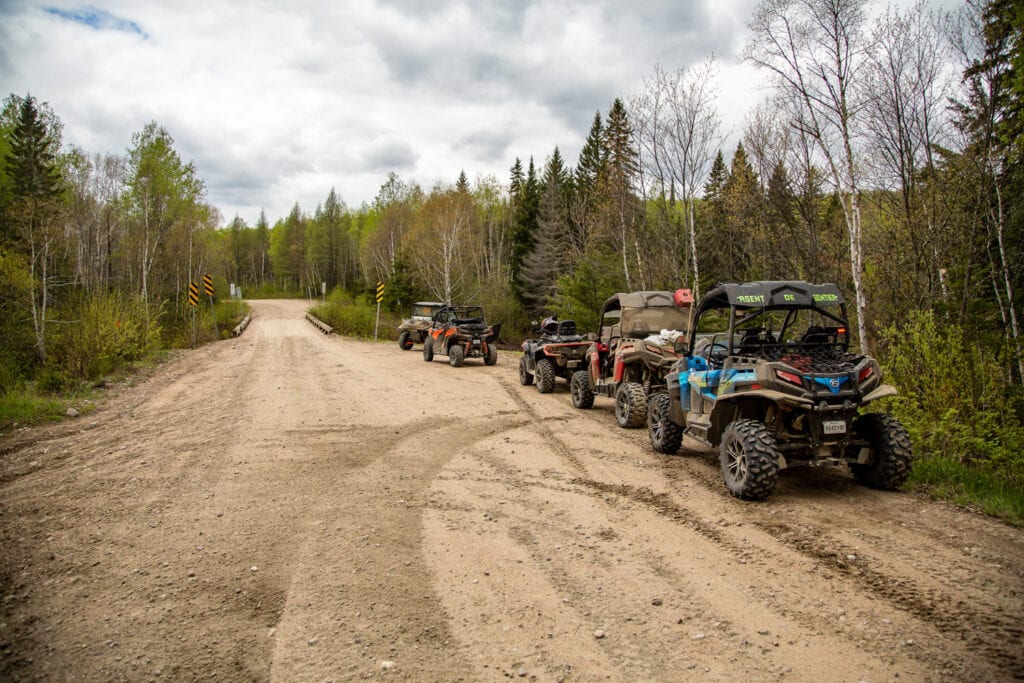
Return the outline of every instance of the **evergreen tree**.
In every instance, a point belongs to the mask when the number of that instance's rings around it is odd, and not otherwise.
[[[637,250],[638,240],[636,232],[642,218],[641,206],[636,193],[636,188],[639,171],[639,156],[632,140],[633,136],[626,109],[621,99],[617,98],[612,103],[603,132],[603,148],[605,153],[598,185],[601,195],[600,226],[599,230],[604,240],[620,257],[623,276],[627,287],[631,289],[640,284],[641,257]]]
[[[762,279],[766,270],[766,260],[768,253],[774,246],[768,244],[764,234],[761,213],[763,205],[761,185],[747,157],[744,146],[740,141],[733,156],[729,176],[723,189],[723,201],[725,216],[725,244],[728,245],[725,278],[737,281]]]
[[[63,180],[57,161],[59,146],[59,123],[45,120],[34,98],[29,95],[19,101],[10,97],[5,113],[16,108],[17,118],[9,139],[9,151],[4,161],[10,184],[10,196],[3,212],[3,231],[0,235],[0,247],[13,246],[25,256],[28,272],[17,273],[20,264],[12,259],[2,281],[24,283],[30,300],[18,302],[18,306],[30,311],[36,357],[41,364],[46,361],[47,331],[53,288],[60,276],[57,266],[58,252],[56,245],[61,232],[57,220],[61,208],[60,201]]]
[[[536,232],[541,190],[540,182],[537,177],[534,162],[531,155],[527,172],[518,201],[515,207],[514,222],[512,234],[512,261],[510,269],[515,290],[520,298],[522,297],[522,284],[520,278],[524,257],[533,248]]]
[[[784,163],[780,161],[776,164],[769,179],[764,210],[764,224],[767,241],[768,263],[764,277],[771,279],[806,278],[801,256],[800,241],[797,236],[795,214],[795,198]]]
[[[468,195],[470,192],[470,186],[468,179],[464,170],[461,170],[455,186],[457,192],[462,195]]]
[[[545,312],[556,293],[557,280],[570,270],[571,260],[568,245],[571,239],[566,191],[571,177],[565,168],[557,146],[545,167],[543,178],[543,191],[539,206],[536,238],[532,248],[525,257],[520,276],[522,299],[530,315],[540,316]]]

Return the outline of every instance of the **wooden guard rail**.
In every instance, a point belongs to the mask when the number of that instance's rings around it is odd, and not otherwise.
[[[237,337],[241,335],[249,324],[251,320],[251,314],[249,314],[236,326],[232,329],[232,336]]]
[[[309,313],[306,313],[305,318],[312,324],[325,334],[331,334],[333,331],[333,327],[325,323]]]

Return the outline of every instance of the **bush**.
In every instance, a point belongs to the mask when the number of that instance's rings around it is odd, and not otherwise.
[[[958,491],[957,496],[977,497],[982,490],[989,490],[992,495],[1005,498],[1008,491],[1016,491],[1017,498],[1024,498],[1024,430],[1019,417],[1019,396],[1007,379],[1009,373],[1000,359],[980,346],[968,342],[962,328],[955,324],[938,321],[932,311],[917,311],[901,327],[891,326],[883,331],[881,360],[886,369],[888,380],[900,390],[900,395],[888,400],[893,414],[905,425],[914,443],[915,467],[910,481],[932,491]]]
[[[159,350],[161,333],[156,317],[148,314],[145,303],[139,298],[119,292],[84,295],[63,313],[72,321],[62,324],[51,323],[52,337],[48,339],[46,368],[40,379],[61,389],[73,380],[94,380],[134,362],[147,358]]]
[[[311,314],[333,327],[339,335],[373,339],[378,305],[355,298],[340,289],[336,289],[327,298],[327,302],[310,308]],[[397,340],[397,328],[402,318],[397,314],[381,310],[378,331],[378,338],[382,339]]]

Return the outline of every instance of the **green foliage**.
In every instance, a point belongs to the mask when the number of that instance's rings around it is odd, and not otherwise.
[[[578,329],[585,333],[589,331],[597,332],[601,308],[608,297],[624,288],[621,269],[616,267],[616,259],[614,255],[594,253],[582,260],[574,272],[559,279],[557,291],[551,306],[552,311],[562,319],[572,319],[576,321]]]
[[[994,472],[961,462],[954,457],[937,455],[915,459],[908,487],[924,491],[936,499],[947,500],[966,507],[979,510],[986,514],[1001,518],[1017,526],[1024,526],[1024,487],[1018,482],[1009,481]]]
[[[50,421],[57,421],[64,416],[66,408],[63,402],[50,396],[43,396],[36,391],[26,387],[0,394],[0,429],[6,429],[16,425],[22,425]]]
[[[89,294],[74,302],[68,312],[76,316],[74,320],[61,325],[52,325],[53,335],[47,360],[47,381],[53,386],[75,381],[92,381],[119,369],[153,355],[160,347],[161,328],[148,314],[146,304],[138,297],[116,291],[109,293]]]
[[[31,292],[31,278],[26,264],[23,259],[0,248],[0,337],[3,341],[3,347],[0,353],[0,395],[3,395],[29,377],[36,360],[33,331],[30,317],[23,303],[30,300]]]
[[[358,299],[340,289],[330,292],[326,303],[312,307],[309,312],[317,318],[333,327],[339,335],[373,339],[377,310],[376,303],[371,303],[364,298]],[[399,315],[381,310],[378,338],[396,340],[397,336],[397,328],[401,320]]]
[[[900,389],[901,394],[891,400],[892,413],[903,422],[914,442],[916,460],[924,464],[931,460],[950,461],[977,472],[980,479],[993,478],[1019,490],[1024,489],[1024,426],[1021,422],[1020,398],[1006,382],[1007,369],[993,353],[969,342],[960,326],[939,320],[931,311],[917,311],[901,326],[890,326],[883,331],[883,360],[889,380]],[[944,469],[923,464],[923,472],[941,473]]]

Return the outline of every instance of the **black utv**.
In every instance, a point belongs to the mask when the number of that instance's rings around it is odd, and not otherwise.
[[[529,385],[535,382],[539,393],[549,393],[554,390],[556,378],[560,377],[568,382],[574,371],[584,367],[586,353],[592,342],[578,334],[575,322],[571,320],[558,320],[554,316],[544,320],[534,331],[539,337],[525,340],[522,344],[523,353],[519,366],[519,378],[522,385]]]

